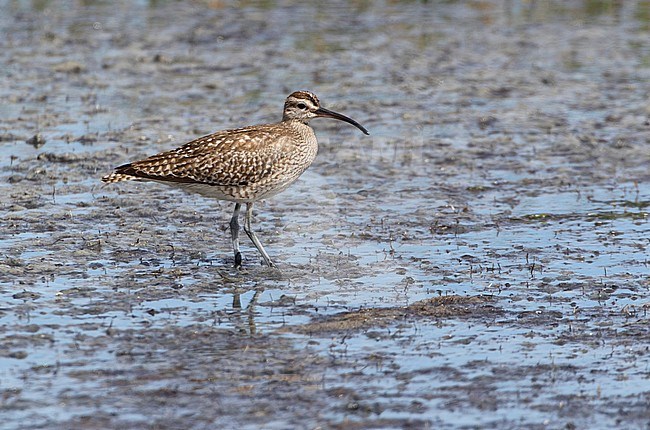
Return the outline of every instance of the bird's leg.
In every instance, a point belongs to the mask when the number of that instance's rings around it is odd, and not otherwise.
[[[263,247],[261,243],[255,234],[251,227],[252,212],[253,208],[253,203],[247,203],[246,215],[245,219],[244,230],[250,239],[256,247],[262,256],[266,264],[270,267],[276,267],[271,261],[267,253]]]
[[[230,226],[232,242],[235,260],[235,267],[237,268],[241,267],[242,263],[242,256],[239,247],[239,224],[238,220],[241,204],[236,202],[234,210],[233,215],[230,222]]]

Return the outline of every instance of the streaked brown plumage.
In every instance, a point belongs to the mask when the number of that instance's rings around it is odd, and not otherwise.
[[[309,91],[297,91],[288,96],[285,102],[282,121],[278,123],[261,125],[217,132],[191,141],[176,149],[160,153],[144,159],[117,167],[114,172],[101,178],[103,182],[110,183],[136,179],[160,182],[175,186],[209,197],[236,202],[230,224],[236,267],[241,265],[238,237],[239,226],[238,219],[242,202],[247,204],[245,231],[269,266],[273,264],[251,228],[252,208],[255,201],[270,197],[286,189],[311,165],[318,151],[318,144],[313,130],[307,122],[315,117],[328,117],[348,122],[367,134],[366,129],[350,118],[320,107],[319,99]]]

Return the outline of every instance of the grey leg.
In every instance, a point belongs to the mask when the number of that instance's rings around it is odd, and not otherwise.
[[[266,264],[270,267],[276,267],[271,261],[267,253],[264,249],[261,243],[255,234],[251,227],[252,212],[253,208],[253,203],[247,203],[246,215],[245,219],[244,230],[250,239],[256,247],[262,256]]]
[[[242,263],[242,256],[239,247],[239,227],[238,219],[241,206],[241,203],[236,203],[234,210],[233,215],[230,222],[230,227],[231,233],[232,243],[235,259],[235,267],[237,268],[241,267]]]

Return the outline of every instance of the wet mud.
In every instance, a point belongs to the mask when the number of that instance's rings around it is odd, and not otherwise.
[[[0,2],[2,84],[0,88],[0,415],[5,429],[140,428],[161,429],[244,428],[293,429],[448,428],[541,429],[648,428],[650,424],[649,294],[650,118],[647,83],[650,76],[650,3],[584,0],[565,2],[412,2],[313,4],[294,2],[244,2],[235,6],[219,2]],[[300,88],[315,91],[324,106],[353,117],[372,133],[366,137],[350,126],[324,120],[312,121],[320,143],[319,156],[304,176],[285,193],[256,205],[254,226],[278,268],[265,268],[252,245],[243,242],[244,268],[234,270],[227,227],[232,206],[155,184],[129,183],[105,186],[98,181],[116,165],[167,149],[216,130],[279,120],[285,95]]]

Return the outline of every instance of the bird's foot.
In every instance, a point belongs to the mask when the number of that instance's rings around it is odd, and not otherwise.
[[[239,251],[235,253],[235,262],[234,267],[238,269],[241,268],[242,264],[242,255]]]
[[[259,262],[263,266],[274,267],[278,267],[275,263],[270,260],[267,260],[265,259]]]

